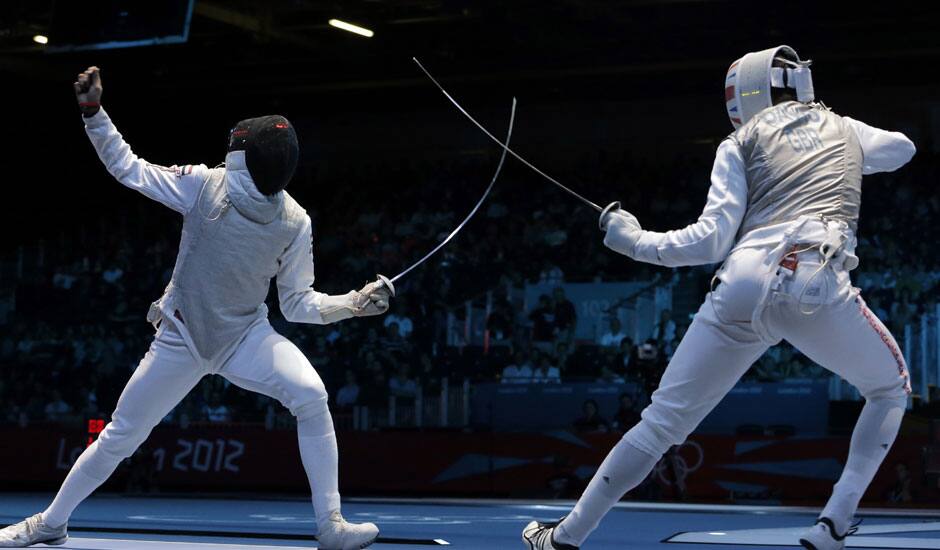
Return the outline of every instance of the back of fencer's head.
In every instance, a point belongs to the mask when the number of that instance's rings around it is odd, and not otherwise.
[[[785,44],[759,51],[748,53],[733,62],[728,69],[725,79],[725,104],[728,116],[734,128],[739,129],[757,114],[765,109],[782,102],[796,100],[807,104],[815,100],[808,60],[801,60],[794,49]]]
[[[789,101],[797,101],[796,92],[790,88],[783,88],[771,87],[771,94],[772,104],[775,105]],[[772,67],[781,68],[785,69],[791,66],[791,62],[799,60],[787,50],[780,50],[772,63]]]

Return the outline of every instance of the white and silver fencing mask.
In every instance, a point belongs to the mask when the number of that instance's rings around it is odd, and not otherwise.
[[[732,63],[726,75],[725,88],[726,108],[730,119],[735,129],[740,127],[756,114],[773,105],[772,88],[794,90],[798,101],[806,104],[815,100],[809,60],[800,60],[795,50],[784,44],[770,49],[749,53]]]

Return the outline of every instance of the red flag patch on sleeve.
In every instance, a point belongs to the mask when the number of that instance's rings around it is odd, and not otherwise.
[[[191,174],[193,169],[193,165],[186,165],[181,167],[173,165],[176,173],[176,176],[180,178]]]

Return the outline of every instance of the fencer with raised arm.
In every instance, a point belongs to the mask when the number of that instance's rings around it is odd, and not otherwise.
[[[87,134],[105,167],[119,182],[183,215],[183,229],[175,269],[165,293],[151,308],[147,319],[157,327],[155,339],[124,389],[110,421],[96,441],[79,456],[49,509],[0,532],[0,547],[22,547],[40,543],[63,544],[67,541],[67,522],[74,509],[111,475],[120,462],[133,453],[155,427],[205,375],[218,374],[236,385],[278,399],[297,419],[299,449],[311,488],[320,549],[349,550],[366,547],[378,537],[378,528],[372,523],[354,524],[344,521],[340,509],[337,444],[323,381],[298,348],[271,328],[264,303],[272,277],[276,279],[281,310],[288,321],[319,324],[384,313],[389,308],[390,291],[380,280],[337,297],[314,291],[311,218],[285,190],[298,162],[299,148],[294,128],[283,116],[268,116],[243,120],[232,130],[224,167],[212,168],[202,165],[160,167],[135,156],[99,103],[102,89],[100,71],[93,66],[79,76],[74,84]]]

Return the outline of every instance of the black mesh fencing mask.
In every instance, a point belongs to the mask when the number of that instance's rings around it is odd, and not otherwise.
[[[250,175],[259,191],[266,195],[272,195],[285,188],[295,172],[299,155],[299,147],[295,129],[285,117],[278,115],[270,115],[242,120],[231,130],[229,141],[228,152],[245,150],[246,164]]]

